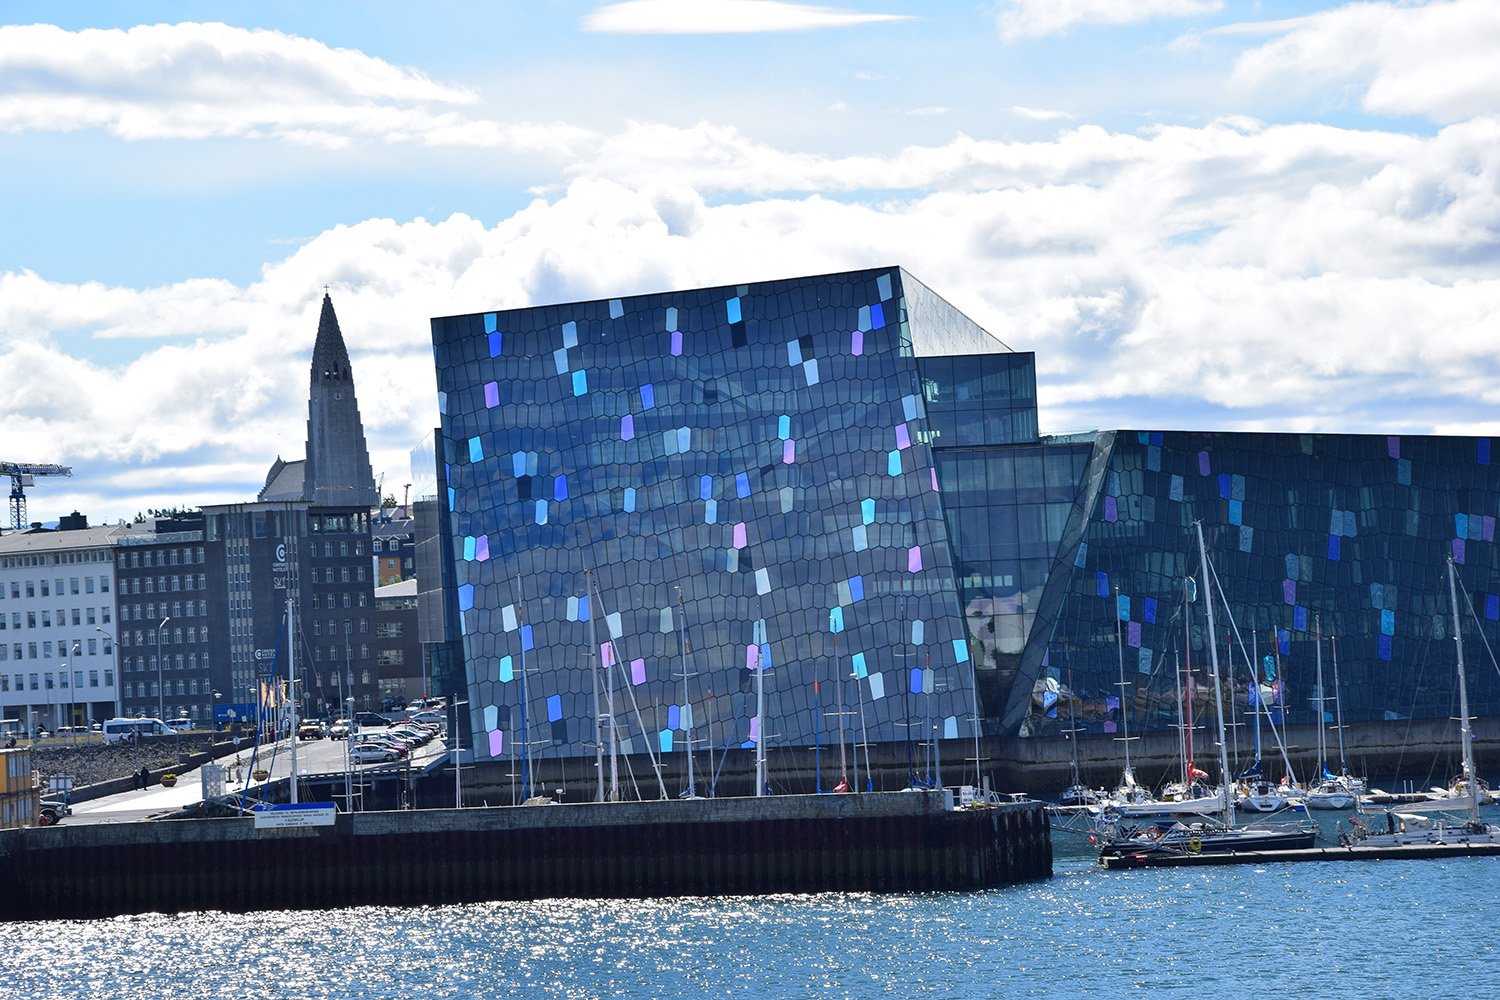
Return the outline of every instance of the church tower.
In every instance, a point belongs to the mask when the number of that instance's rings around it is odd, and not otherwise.
[[[305,500],[326,506],[374,508],[380,501],[372,470],[356,398],[351,365],[330,296],[325,292],[311,366],[305,462],[275,462],[258,500]]]

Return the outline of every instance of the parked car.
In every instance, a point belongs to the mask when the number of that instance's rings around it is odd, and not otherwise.
[[[370,743],[361,744],[356,742],[349,750],[350,760],[356,764],[394,762],[399,758],[395,750]]]
[[[190,719],[183,717],[171,721],[166,724],[169,728],[179,733],[188,732],[192,730],[195,725]]]
[[[383,728],[391,725],[389,720],[377,714],[366,712],[357,712],[355,715],[355,722],[361,727],[374,727]]]
[[[44,826],[51,826],[60,823],[64,817],[71,815],[72,811],[70,806],[63,798],[49,798],[40,800],[39,825]]]

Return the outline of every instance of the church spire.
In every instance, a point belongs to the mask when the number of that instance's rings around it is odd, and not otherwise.
[[[325,291],[312,361],[309,397],[309,412],[304,481],[304,497],[321,505],[341,507],[373,507],[379,503],[356,397],[351,365],[330,295]]]
[[[330,295],[325,291],[311,366],[310,383],[315,385],[321,382],[341,381],[353,383],[349,359]]]

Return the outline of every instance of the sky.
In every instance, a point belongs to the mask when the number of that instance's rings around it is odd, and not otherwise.
[[[539,0],[487,3],[8,3],[0,17],[0,461],[69,464],[73,477],[42,479],[28,493],[31,521],[79,510],[100,524],[154,509],[253,499],[273,458],[303,456],[310,356],[326,284],[349,348],[374,470],[384,492],[402,500],[413,446],[438,423],[429,317],[898,264],[1015,349],[1036,352],[1042,432],[1123,428],[1500,435],[1500,4],[1490,0],[1326,4],[1288,0],[860,0],[815,4],[759,0]]]

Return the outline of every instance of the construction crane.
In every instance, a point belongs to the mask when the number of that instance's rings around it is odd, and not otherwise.
[[[34,485],[35,476],[72,476],[72,467],[49,464],[16,463],[0,461],[0,475],[8,475],[11,479],[10,502],[11,526],[13,530],[21,530],[27,527],[27,509],[24,488]]]

